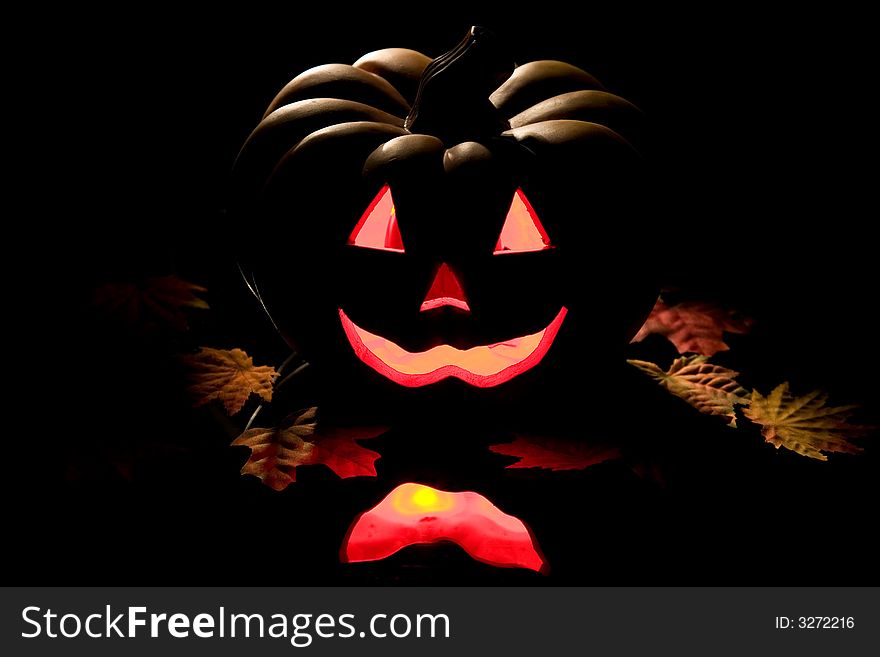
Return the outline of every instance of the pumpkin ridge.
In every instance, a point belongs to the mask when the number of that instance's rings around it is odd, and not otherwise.
[[[403,48],[387,48],[365,54],[356,61],[353,66],[379,76],[386,80],[396,88],[411,106],[415,98],[420,78],[425,68],[433,60],[420,52]]]
[[[522,65],[516,68],[511,76],[491,94],[490,101],[506,117],[511,117],[545,99],[573,91],[586,90],[596,90],[605,91],[604,86],[595,77],[583,70],[570,64],[554,60],[537,60]]]
[[[347,64],[325,64],[308,70],[296,76],[277,94],[263,115],[263,120],[280,107],[301,100],[318,97],[343,98],[363,103],[393,114],[406,115],[410,109],[409,104],[391,84],[379,76]]]
[[[260,187],[262,182],[285,153],[309,135],[323,128],[346,123],[361,121],[381,123],[401,128],[404,120],[365,104],[344,99],[314,98],[295,102],[277,109],[254,129],[241,148],[233,166],[233,175],[238,178],[236,193],[239,198],[251,194]]]

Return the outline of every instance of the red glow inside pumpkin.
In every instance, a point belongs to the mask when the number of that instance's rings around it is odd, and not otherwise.
[[[340,550],[340,557],[343,562],[363,562],[383,559],[411,545],[450,541],[457,544],[476,560],[498,567],[520,567],[542,572],[547,572],[547,565],[528,527],[518,518],[504,513],[485,497],[475,492],[447,492],[417,483],[404,483],[393,490],[376,506],[360,515],[351,526]]]
[[[521,189],[517,189],[494,250],[495,255],[509,253],[538,251],[552,248],[548,234],[530,203]]]
[[[360,360],[375,370],[398,384],[410,387],[429,385],[448,377],[455,377],[477,387],[491,387],[504,383],[538,364],[550,348],[567,314],[567,310],[564,306],[547,327],[536,333],[488,345],[482,345],[463,350],[445,344],[436,346],[421,352],[410,352],[388,339],[365,330],[354,323],[340,307],[338,311],[343,329],[355,353]]]
[[[446,263],[442,263],[439,268],[425,299],[421,304],[420,311],[426,311],[446,306],[455,307],[465,311],[470,312],[462,287],[458,279]]]
[[[396,218],[396,212],[389,186],[385,185],[372,201],[362,216],[349,237],[349,244],[361,247],[403,253],[404,248]]]

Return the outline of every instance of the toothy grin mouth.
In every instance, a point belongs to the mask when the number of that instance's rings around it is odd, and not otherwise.
[[[418,387],[432,384],[449,377],[454,377],[477,387],[490,387],[502,384],[537,365],[543,358],[551,346],[568,311],[563,306],[553,320],[539,332],[487,345],[481,345],[462,350],[446,344],[436,346],[421,352],[410,352],[388,339],[365,330],[354,323],[340,307],[338,311],[343,329],[353,349],[360,360],[390,380],[407,387]]]

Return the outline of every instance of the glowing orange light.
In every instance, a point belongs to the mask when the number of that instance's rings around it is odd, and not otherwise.
[[[385,185],[369,205],[349,237],[348,243],[356,246],[402,253],[404,249],[396,218],[396,212],[389,186]]]
[[[431,384],[448,377],[455,377],[477,387],[492,387],[508,381],[538,364],[546,354],[553,342],[568,311],[564,306],[547,327],[536,333],[489,345],[482,345],[463,350],[447,345],[439,345],[422,352],[409,352],[390,340],[369,332],[353,323],[342,309],[338,310],[343,329],[355,353],[361,361],[396,383],[409,387],[417,387]]]
[[[410,498],[413,504],[427,511],[436,509],[434,509],[439,497],[435,491],[429,487],[425,486],[420,486],[412,495]]]
[[[340,557],[343,562],[359,562],[383,559],[410,545],[450,541],[459,545],[474,559],[499,567],[520,567],[546,573],[548,567],[528,527],[518,518],[504,513],[483,496],[474,492],[447,492],[417,483],[405,483],[394,489],[376,506],[360,515],[351,526],[340,550]]]
[[[510,208],[508,212],[499,238],[494,250],[495,255],[518,252],[527,252],[538,251],[552,248],[548,234],[530,203],[521,189],[517,189]]]
[[[406,484],[395,489],[390,498],[390,502],[397,513],[408,515],[442,512],[454,508],[456,499],[452,494],[419,484]]]
[[[452,306],[469,312],[470,310],[460,282],[446,263],[442,263],[439,268],[424,301],[419,310],[426,311],[445,306]]]

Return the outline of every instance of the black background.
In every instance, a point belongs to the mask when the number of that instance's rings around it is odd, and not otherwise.
[[[387,449],[395,436],[375,442],[382,480],[341,480],[315,467],[281,495],[237,474],[245,454],[226,447],[236,431],[210,411],[189,412],[175,369],[142,343],[107,333],[84,308],[96,284],[171,272],[209,287],[210,315],[193,316],[193,331],[204,345],[245,348],[261,362],[281,362],[285,350],[247,296],[227,255],[236,235],[221,216],[228,172],[238,149],[278,89],[298,72],[320,63],[351,62],[373,49],[402,45],[436,56],[456,43],[470,24],[481,23],[506,36],[518,62],[551,57],[575,63],[642,108],[652,121],[659,188],[654,220],[671,234],[673,247],[655,255],[668,281],[696,296],[736,307],[759,320],[752,335],[729,340],[749,384],[765,392],[784,379],[799,393],[821,386],[837,401],[862,403],[865,421],[876,423],[876,243],[868,236],[876,216],[871,73],[867,18],[840,9],[788,12],[746,7],[704,10],[587,7],[580,18],[560,7],[536,5],[524,13],[401,8],[352,12],[333,6],[278,12],[268,7],[196,13],[127,10],[119,15],[70,14],[26,21],[34,36],[18,70],[25,150],[20,160],[30,210],[23,213],[24,263],[15,267],[10,305],[21,304],[23,337],[9,356],[27,375],[26,394],[12,404],[6,463],[18,477],[10,502],[15,530],[6,534],[18,564],[10,577],[20,583],[261,584],[350,583],[875,584],[876,541],[869,533],[877,497],[875,446],[859,457],[837,456],[822,464],[762,444],[758,433],[734,434],[645,385],[615,408],[588,409],[583,424],[613,427],[613,414],[641,415],[669,468],[665,489],[635,477],[623,466],[604,465],[581,473],[510,473],[499,456],[462,464],[440,430],[425,430],[422,448]],[[482,484],[501,507],[530,522],[554,568],[549,579],[472,562],[453,546],[412,550],[380,564],[341,567],[336,560],[339,538],[352,517],[412,471],[407,449],[436,452],[436,471],[419,473],[441,485],[444,467],[482,474]],[[106,454],[130,454],[131,479],[119,476]],[[656,340],[632,352],[669,360],[669,347]],[[49,68],[36,65],[36,53],[48,54]]]

